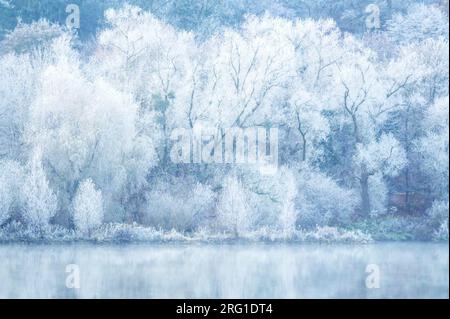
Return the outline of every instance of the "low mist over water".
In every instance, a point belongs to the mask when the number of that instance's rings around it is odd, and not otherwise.
[[[0,245],[0,298],[204,298],[449,298],[449,244],[418,243],[385,243],[378,244],[350,246],[346,245],[304,245],[272,244],[239,245],[136,245],[118,246],[112,245],[100,246],[75,244],[71,245]],[[79,274],[79,289],[68,287],[74,264]],[[379,288],[371,287],[370,278],[375,266],[379,276]]]

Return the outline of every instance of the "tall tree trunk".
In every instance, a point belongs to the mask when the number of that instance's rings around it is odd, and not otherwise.
[[[305,134],[301,133],[302,139],[302,160],[303,162],[306,161],[306,147],[307,141],[306,143],[306,138]]]
[[[405,210],[406,214],[410,214],[410,175],[408,167],[405,171]]]
[[[370,175],[365,164],[361,164],[361,172],[359,180],[360,182],[360,186],[361,208],[361,215],[365,217],[369,217],[371,210],[371,206],[369,190],[369,179]],[[352,113],[352,118],[354,133],[355,140],[357,145],[362,143],[362,138],[359,133],[358,125],[356,116]]]
[[[298,126],[297,128],[301,136],[302,140],[302,157],[301,159],[303,162],[306,161],[306,149],[307,143],[306,136],[307,132],[302,129],[302,123],[300,117],[299,112],[296,112],[297,118],[297,122]]]
[[[371,209],[370,197],[369,192],[369,175],[367,171],[367,168],[363,164],[362,171],[360,181],[361,203],[361,211],[362,215],[366,217],[370,215]]]
[[[165,171],[168,166],[169,156],[169,149],[168,142],[169,138],[167,124],[167,116],[166,112],[168,108],[169,102],[168,96],[166,94],[164,101],[164,103],[162,111],[162,124],[163,136],[164,140],[163,143],[162,166]]]
[[[409,166],[411,162],[410,155],[410,148],[409,127],[409,122],[411,106],[408,104],[406,111],[405,122],[404,133],[404,137],[405,149],[408,163],[407,164],[405,171],[405,211],[408,215],[410,212],[410,171]]]

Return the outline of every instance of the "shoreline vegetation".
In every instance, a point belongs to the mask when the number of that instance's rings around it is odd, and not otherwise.
[[[411,0],[393,13],[381,6],[380,26],[367,23],[367,11],[349,12],[351,2],[342,2],[342,15],[358,17],[346,24],[332,15],[317,16],[300,12],[281,15],[261,7],[260,12],[241,12],[240,7],[228,7],[224,2],[239,5],[241,0],[224,1],[205,22],[219,21],[216,16],[226,17],[229,23],[195,28],[169,18],[195,16],[195,1],[175,1],[186,4],[182,12],[156,12],[154,8],[121,1],[100,1],[97,13],[103,23],[90,25],[84,18],[90,7],[79,5],[80,26],[55,20],[37,9],[46,7],[38,1],[29,1],[32,7],[0,0],[0,57],[0,242],[222,242],[233,241],[357,243],[384,241],[448,241],[449,199],[449,58],[448,9],[438,4]],[[92,31],[85,39],[81,29]],[[56,7],[66,9],[61,0]],[[242,18],[231,18],[239,11]]]
[[[340,227],[320,226],[310,230],[298,229],[286,234],[275,229],[265,228],[240,234],[214,232],[207,229],[201,229],[191,232],[181,232],[174,229],[170,230],[158,229],[154,227],[134,224],[115,223],[103,224],[88,235],[57,225],[51,225],[45,230],[39,230],[31,228],[19,222],[13,222],[0,228],[0,244],[30,243],[55,244],[87,243],[100,244],[127,244],[150,243],[221,243],[225,244],[232,243],[302,243],[339,244],[369,244],[381,242],[448,242],[448,237],[441,236],[437,233],[429,238],[417,238],[413,232],[416,225],[409,225],[409,229],[397,229],[395,233],[391,230],[382,229],[382,224],[376,230],[372,224],[372,234],[351,226],[344,228]]]

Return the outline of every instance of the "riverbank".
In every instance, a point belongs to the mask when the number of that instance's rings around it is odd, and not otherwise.
[[[236,234],[221,232],[214,232],[204,228],[193,232],[180,232],[176,230],[165,230],[133,224],[125,224],[115,223],[105,224],[94,230],[89,234],[81,234],[73,230],[56,225],[52,225],[44,231],[31,228],[17,222],[12,222],[0,228],[0,243],[12,243],[16,242],[35,243],[63,243],[80,242],[103,243],[167,243],[212,242],[220,243],[247,242],[294,242],[317,243],[340,243],[363,244],[386,241],[414,241],[413,228],[400,224],[395,227],[388,228],[382,223],[368,223],[352,224],[353,228],[344,228],[324,226],[309,230],[300,229],[289,232],[281,232],[275,229],[264,228],[240,234]],[[442,238],[435,241],[448,242],[448,238]]]
[[[347,230],[334,227],[318,227],[313,230],[294,230],[289,233],[283,233],[274,229],[264,228],[240,234],[236,234],[221,232],[213,232],[204,228],[193,232],[181,232],[174,230],[167,230],[157,229],[153,227],[146,227],[136,224],[123,224],[117,223],[105,224],[94,230],[88,235],[84,235],[72,230],[59,226],[52,225],[45,231],[38,231],[34,229],[17,222],[14,222],[0,228],[0,243],[25,242],[61,243],[80,242],[117,243],[150,242],[244,242],[306,242],[347,243],[369,243],[373,241],[370,235],[364,233],[358,230]]]

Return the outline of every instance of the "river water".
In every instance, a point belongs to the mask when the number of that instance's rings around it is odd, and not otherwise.
[[[50,245],[0,244],[0,298],[449,298],[449,244],[431,243],[378,243],[366,245],[267,244],[164,244],[102,245],[84,244]]]

